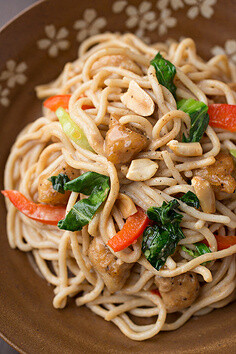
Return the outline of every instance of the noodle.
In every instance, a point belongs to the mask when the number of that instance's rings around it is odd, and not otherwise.
[[[56,166],[64,162],[81,173],[92,171],[108,176],[110,180],[110,191],[107,199],[87,226],[76,232],[59,230],[56,226],[42,224],[25,216],[7,201],[7,230],[10,247],[26,252],[31,252],[38,268],[46,281],[55,286],[54,308],[62,308],[66,306],[68,296],[76,297],[76,306],[85,305],[92,311],[108,321],[112,321],[125,335],[134,340],[144,340],[152,337],[162,330],[167,331],[178,329],[193,315],[202,315],[227,304],[235,299],[236,279],[235,259],[236,245],[219,251],[214,233],[219,229],[221,235],[235,235],[236,221],[236,198],[224,192],[216,203],[216,213],[207,213],[188,206],[180,201],[179,211],[183,216],[181,227],[185,236],[180,242],[175,255],[169,256],[163,268],[156,270],[141,253],[141,240],[124,250],[113,253],[121,261],[134,265],[130,276],[123,287],[113,294],[109,292],[100,273],[93,268],[89,258],[89,248],[93,238],[101,238],[105,243],[123,227],[125,218],[117,202],[121,193],[130,197],[134,204],[146,210],[153,206],[161,206],[163,202],[170,202],[177,194],[195,190],[188,183],[195,170],[213,165],[220,150],[235,148],[235,134],[208,126],[202,141],[203,155],[198,157],[178,156],[165,145],[171,140],[180,138],[183,131],[190,127],[189,115],[177,109],[176,101],[170,91],[159,83],[150,61],[159,50],[177,69],[176,75],[177,97],[182,98],[193,98],[208,104],[217,96],[229,104],[236,104],[236,94],[228,84],[234,80],[235,69],[225,56],[219,55],[206,62],[197,55],[194,40],[185,39],[179,43],[147,45],[133,34],[104,34],[91,37],[81,44],[76,62],[66,64],[62,73],[54,82],[35,88],[40,99],[55,95],[71,94],[69,105],[69,116],[83,131],[93,151],[85,150],[66,136],[54,113],[43,107],[43,116],[27,126],[19,135],[11,151],[5,170],[5,190],[17,189],[30,200],[37,202],[39,177],[46,173],[52,173]],[[158,162],[158,169],[155,175],[144,181],[131,181],[126,177],[128,166],[124,163],[116,166],[105,157],[104,142],[108,128],[111,114],[119,116],[119,123],[140,131],[150,140],[149,150],[138,153],[137,158]],[[190,271],[196,273],[201,284],[201,290],[197,299],[186,309],[180,310],[178,319],[171,323],[167,320],[167,310],[163,299],[152,291],[155,287],[156,276],[167,278],[178,276]],[[152,116],[148,117],[133,111],[122,103],[121,97],[127,90],[133,79],[154,102],[156,107]],[[212,252],[193,258],[179,247],[183,245],[194,251],[194,244],[206,239]],[[157,317],[151,325],[138,325],[130,318],[130,314],[137,317]],[[81,195],[72,191],[66,207],[67,214]],[[106,60],[108,56],[122,57],[125,63],[119,66]],[[84,104],[91,107],[83,110]]]

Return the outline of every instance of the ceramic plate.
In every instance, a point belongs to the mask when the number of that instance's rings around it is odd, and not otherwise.
[[[2,29],[0,36],[0,113],[1,120],[0,145],[1,189],[3,185],[3,176],[4,166],[11,146],[20,130],[29,122],[40,116],[41,103],[36,99],[34,88],[37,84],[46,83],[59,75],[65,63],[76,58],[79,43],[90,35],[107,31],[133,32],[148,41],[163,41],[170,38],[192,37],[197,43],[200,55],[208,59],[212,54],[227,53],[236,64],[235,15],[236,5],[234,0],[177,0],[133,1],[119,0],[115,1],[97,0],[80,1],[76,0],[53,0],[39,2]],[[6,212],[3,198],[0,198],[0,210],[1,216],[0,235],[0,329],[3,337],[20,352],[33,353],[179,353],[228,353],[236,349],[236,302],[205,316],[191,319],[181,328],[173,332],[162,332],[156,337],[144,342],[134,342],[125,337],[114,324],[105,321],[85,308],[77,308],[72,300],[64,310],[56,310],[52,308],[53,288],[37,275],[30,265],[27,255],[17,250],[11,250],[8,245],[6,233]]]

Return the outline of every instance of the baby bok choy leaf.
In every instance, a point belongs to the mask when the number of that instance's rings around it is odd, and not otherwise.
[[[191,125],[188,139],[183,133],[183,142],[199,142],[201,139],[209,123],[208,106],[202,102],[194,100],[195,99],[184,99],[178,102],[177,103],[177,108],[189,114],[191,121]]]
[[[168,203],[164,202],[163,203],[161,207],[150,207],[147,211],[148,218],[154,221],[163,225],[167,223],[180,222],[182,218],[182,215],[173,210],[179,206],[179,204],[178,200],[174,199]]]
[[[198,198],[193,192],[189,191],[183,195],[183,196],[179,199],[183,202],[192,207],[196,207],[194,208],[198,209],[200,208],[200,203]]]
[[[156,56],[151,60],[150,64],[154,66],[156,73],[157,78],[159,83],[164,86],[172,93],[175,98],[176,95],[176,87],[173,81],[176,73],[176,69],[174,65],[170,62],[168,60],[164,59],[162,55],[158,52]]]
[[[180,223],[183,216],[175,211],[174,209],[179,206],[179,202],[175,199],[168,203],[164,202],[161,207],[152,207],[148,209],[147,214],[149,219],[153,220],[155,224],[146,228],[143,234],[142,250],[146,259],[150,262],[152,266],[158,270],[164,265],[168,256],[174,253],[176,248],[179,241],[185,237],[180,227]]]
[[[65,219],[58,221],[58,227],[65,230],[74,231],[81,230],[83,226],[89,223],[92,218],[98,209],[105,200],[109,192],[110,188],[109,181],[110,181],[109,177],[93,172],[86,172],[77,178],[71,181],[67,182],[64,186],[64,190],[67,190],[85,194],[90,197],[79,200],[72,208],[66,216]]]
[[[183,215],[175,211],[179,207],[179,203],[177,199],[172,199],[169,203],[163,202],[162,207],[152,207],[147,210],[148,218],[154,222],[155,225],[149,226],[145,229],[143,234],[142,249],[143,252],[148,261],[158,270],[165,264],[167,258],[174,253],[179,241],[185,237],[180,226]],[[199,208],[200,204],[196,195],[190,191],[189,191],[180,198],[181,201],[192,207]],[[201,250],[204,251],[202,246]]]
[[[69,177],[65,174],[61,173],[56,176],[52,176],[49,178],[48,179],[52,184],[53,189],[58,192],[64,194],[65,192],[65,191],[64,187],[66,183],[70,181]]]
[[[158,270],[164,265],[168,256],[174,253],[177,245],[180,240],[184,237],[181,229],[176,222],[176,224],[167,224],[164,226],[160,226],[156,225],[152,226],[146,228],[143,235],[142,250],[145,256],[152,266]]]
[[[184,246],[181,246],[181,247],[183,250],[184,251],[194,258],[196,258],[202,255],[207,253],[211,253],[211,251],[208,246],[202,243],[199,242],[195,244],[196,250],[189,249]],[[204,265],[208,262],[205,262],[201,264]]]
[[[102,185],[106,182],[107,182],[109,186],[109,177],[106,176],[95,172],[86,172],[80,176],[66,183],[64,188],[67,190],[79,193],[82,193],[86,195],[90,195],[93,191],[95,187]]]

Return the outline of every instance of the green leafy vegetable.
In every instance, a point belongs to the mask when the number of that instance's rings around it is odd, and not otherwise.
[[[183,237],[181,229],[176,225],[171,224],[167,225],[161,227],[157,225],[147,227],[145,230],[143,235],[142,250],[145,256],[152,266],[158,270],[164,265],[169,255],[173,254],[180,239],[184,238]]]
[[[193,192],[189,191],[183,195],[180,199],[180,200],[190,206],[194,207],[198,209],[200,208],[200,203],[198,198]]]
[[[192,250],[185,247],[186,246],[181,246],[182,249],[187,253],[194,258],[196,258],[202,255],[207,253],[211,253],[211,251],[208,246],[200,242],[195,244],[196,250]],[[209,262],[205,262],[201,264],[204,265]]]
[[[177,199],[174,199],[168,203],[164,202],[161,207],[152,207],[147,210],[148,218],[154,221],[154,225],[146,228],[143,233],[142,250],[148,261],[158,270],[164,265],[168,256],[174,253],[175,250],[179,241],[185,237],[180,226],[183,215],[174,210],[179,207],[179,203]],[[199,208],[200,204],[196,195],[190,191],[179,199],[192,207]],[[199,245],[200,249],[199,252],[204,252],[204,243],[202,249]]]
[[[188,254],[194,258],[198,257],[199,256],[196,251],[194,251],[185,247],[186,246],[181,246],[182,250],[186,252]]]
[[[158,270],[164,265],[168,256],[174,253],[175,250],[179,241],[184,238],[184,235],[181,228],[179,226],[183,216],[175,211],[174,209],[179,206],[179,202],[175,199],[168,203],[164,202],[161,207],[152,207],[148,209],[147,213],[148,217],[156,223],[154,226],[150,226],[145,229],[143,234],[142,249],[143,252],[148,261]]]
[[[168,203],[164,202],[163,203],[161,207],[150,207],[147,211],[148,218],[154,221],[163,225],[170,222],[171,223],[176,222],[176,221],[180,222],[183,216],[175,211],[174,209],[178,207],[180,203],[176,200],[178,199],[174,199]]]
[[[162,57],[162,55],[158,52],[154,59],[151,60],[150,64],[153,65],[156,71],[156,75],[159,83],[164,86],[172,93],[175,98],[176,95],[176,87],[173,81],[176,73],[176,69],[174,65],[170,62]]]
[[[57,226],[61,229],[73,231],[81,230],[83,226],[89,223],[92,218],[100,206],[106,198],[110,189],[109,182],[110,181],[109,177],[93,172],[86,172],[86,173],[71,181],[66,183],[63,189],[73,191],[87,195],[90,197],[79,200],[73,207],[66,216],[65,219],[59,221]]]
[[[200,255],[206,254],[207,253],[211,253],[211,251],[208,246],[204,244],[199,242],[200,243],[197,243],[195,244],[197,251],[199,254]]]
[[[67,182],[70,181],[70,180],[66,174],[61,173],[56,176],[52,176],[49,178],[48,179],[52,184],[53,189],[60,193],[64,194],[65,192],[65,191],[64,187]]]
[[[185,111],[183,112],[188,113],[191,119],[191,126],[188,139],[187,139],[183,133],[183,142],[199,142],[201,139],[209,123],[208,106],[203,103],[204,102],[197,101],[193,99],[184,99],[178,102],[177,103],[177,108],[180,110]]]
[[[78,193],[82,193],[86,195],[90,195],[96,186],[101,185],[106,181],[109,183],[109,177],[106,176],[95,172],[86,172],[77,178],[72,180],[65,184],[65,190],[73,191]]]
[[[236,157],[236,149],[230,149],[230,153],[235,159]]]

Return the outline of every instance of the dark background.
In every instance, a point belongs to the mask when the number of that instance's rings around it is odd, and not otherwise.
[[[37,2],[37,0],[0,0],[0,28],[6,24],[6,23],[12,19],[23,10],[29,6]],[[16,354],[17,352],[13,349],[6,343],[0,338],[0,354]],[[1,50],[0,48],[0,52],[1,54]]]

